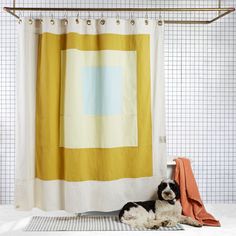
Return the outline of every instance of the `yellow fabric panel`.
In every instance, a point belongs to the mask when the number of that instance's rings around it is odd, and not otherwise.
[[[75,181],[98,180],[102,181],[119,179],[124,178],[134,178],[152,176],[152,137],[151,114],[150,75],[150,56],[149,35],[125,35],[111,34],[89,35],[82,35],[74,33],[59,35],[48,33],[43,33],[39,38],[38,69],[37,81],[36,114],[36,177],[45,180],[55,180],[59,179],[69,181]],[[137,52],[137,82],[138,94],[137,98],[138,130],[138,147],[102,148],[91,148],[71,149],[60,147],[60,115],[61,77],[61,50],[71,49],[76,48],[80,50],[122,50],[127,51],[131,50]]]

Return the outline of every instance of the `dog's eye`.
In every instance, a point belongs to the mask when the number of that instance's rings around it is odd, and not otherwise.
[[[172,183],[169,183],[170,188],[175,189],[176,187],[176,185]]]
[[[167,187],[167,183],[162,183],[162,187],[163,189]]]

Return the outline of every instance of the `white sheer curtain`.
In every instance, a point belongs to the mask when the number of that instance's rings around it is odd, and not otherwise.
[[[35,20],[24,18],[19,26],[19,34],[17,72],[17,77],[16,170],[15,206],[20,209],[27,210],[36,207],[46,210],[57,210],[61,209],[73,212],[98,211],[111,211],[120,209],[127,201],[147,200],[155,197],[157,185],[166,175],[165,113],[165,101],[163,65],[163,36],[164,26],[158,24],[157,20],[147,20],[143,19],[127,20],[118,19],[88,20],[71,18],[64,20],[46,18]],[[91,69],[99,74],[105,74],[103,83],[107,83],[105,77],[117,79],[115,86],[119,86],[119,73],[128,77],[121,80],[128,81],[127,89],[122,81],[122,94],[126,91],[128,95],[122,95],[122,104],[135,110],[141,110],[139,101],[141,94],[139,85],[143,82],[139,79],[150,81],[150,87],[145,88],[145,93],[150,94],[151,128],[151,144],[146,153],[151,150],[151,161],[145,165],[137,164],[143,158],[141,163],[145,163],[146,156],[141,154],[136,161],[131,162],[133,148],[138,153],[142,128],[140,117],[146,116],[137,111],[137,125],[134,118],[130,123],[134,130],[129,131],[130,138],[119,139],[119,133],[124,127],[118,132],[114,127],[116,139],[112,140],[103,139],[103,134],[109,132],[105,127],[99,128],[101,133],[98,143],[90,139],[84,145],[84,139],[89,133],[76,133],[76,124],[72,128],[64,121],[59,121],[58,130],[61,140],[58,140],[58,147],[51,147],[50,138],[46,136],[47,143],[43,144],[39,127],[43,128],[41,116],[48,120],[47,115],[42,114],[44,97],[50,98],[58,91],[50,84],[52,69],[59,68],[60,72],[55,71],[60,75],[54,79],[65,88],[63,96],[60,90],[59,102],[65,114],[67,107],[66,99],[70,99],[68,104],[72,104],[71,100],[76,101],[76,94],[71,98],[73,86],[69,82],[72,77],[77,79],[77,64],[86,64],[81,70]],[[133,170],[123,167],[123,163],[117,163],[120,172],[108,163],[101,172],[87,174],[77,173],[72,174],[74,166],[70,167],[72,171],[67,170],[67,163],[70,153],[75,153],[73,157],[79,159],[81,155],[76,156],[76,149],[80,154],[81,148],[87,152],[96,150],[96,159],[98,161],[101,149],[108,149],[112,154],[113,148],[119,157],[124,153],[124,163],[134,164]],[[99,115],[99,119],[103,119],[107,112],[113,112],[112,108],[105,110],[97,110],[97,104],[87,112],[93,112],[92,116]],[[50,148],[58,148],[58,156],[43,155]],[[62,58],[57,66],[53,61],[50,49]],[[47,158],[54,160],[63,159],[63,163],[59,162],[58,169]],[[75,107],[71,107],[74,117],[81,117],[74,110],[78,104],[75,102]],[[60,49],[54,49],[53,40],[58,40]],[[88,40],[82,37],[94,40],[94,48],[90,48]],[[84,106],[91,106],[91,101],[85,101]],[[42,82],[46,84],[44,93],[42,93]],[[95,64],[91,64],[90,59],[99,65],[94,70]],[[85,72],[86,76],[91,77],[91,71]],[[105,90],[108,85],[102,88],[109,96],[109,90]],[[46,163],[52,164],[52,168],[47,168]],[[140,55],[148,55],[148,58],[140,58]],[[142,73],[147,67],[150,73]],[[149,165],[151,165],[150,171],[144,171]],[[95,97],[91,97],[92,102],[97,102]],[[92,88],[99,92],[93,83]],[[135,100],[129,103],[132,95]],[[77,167],[82,173],[83,167]],[[49,73],[49,76],[44,78],[44,74]],[[83,95],[87,92],[84,86]],[[116,149],[122,150],[120,155]],[[135,173],[136,167],[140,174]],[[114,173],[108,172],[114,169]],[[79,40],[84,40],[82,44]],[[44,62],[44,52],[46,56]],[[87,82],[83,83],[87,87]],[[114,126],[119,123],[114,122]],[[76,141],[73,137],[77,137]]]

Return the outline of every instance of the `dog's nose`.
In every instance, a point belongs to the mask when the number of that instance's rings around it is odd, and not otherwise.
[[[165,192],[166,197],[167,196],[171,195],[171,192]]]

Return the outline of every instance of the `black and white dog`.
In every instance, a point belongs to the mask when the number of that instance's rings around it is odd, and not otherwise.
[[[174,181],[170,179],[165,179],[159,184],[157,192],[158,200],[154,201],[134,202],[129,202],[120,210],[119,217],[120,221],[133,227],[140,228],[157,228],[163,226],[167,227],[171,227],[176,226],[177,223],[187,224],[192,226],[201,227],[201,224],[197,221],[190,218],[182,215],[182,208],[180,203],[178,200],[180,197],[180,192],[178,184]]]

